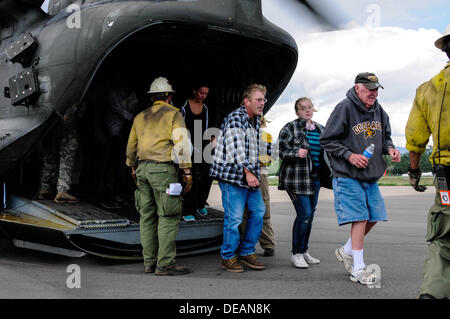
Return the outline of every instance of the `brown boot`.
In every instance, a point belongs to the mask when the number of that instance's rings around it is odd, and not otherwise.
[[[192,271],[189,267],[176,264],[174,264],[164,267],[159,267],[157,266],[155,270],[155,275],[160,275],[158,276],[165,275],[181,275],[188,274]]]
[[[250,254],[252,255],[243,256],[239,256],[238,259],[239,262],[244,264],[251,268],[252,269],[257,270],[261,270],[265,268],[264,264],[258,260],[255,254]]]
[[[44,200],[51,199],[53,196],[55,194],[48,190],[40,190],[36,197],[37,200]]]
[[[274,256],[274,248],[268,248],[264,249],[264,255],[262,256],[266,257],[269,257]]]
[[[147,266],[144,266],[144,273],[155,273],[156,267],[156,265],[151,265]]]
[[[79,199],[78,198],[67,193],[59,192],[58,192],[54,200],[57,203],[75,203],[79,201]]]
[[[236,257],[234,257],[230,259],[222,259],[222,268],[230,272],[232,272],[239,273],[244,271],[244,269],[242,265],[237,261]]]

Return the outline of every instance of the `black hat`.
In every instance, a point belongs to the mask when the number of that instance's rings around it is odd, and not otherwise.
[[[373,73],[367,72],[362,72],[357,75],[355,79],[355,84],[358,83],[362,83],[367,89],[372,90],[373,90],[379,87],[384,88],[378,81],[378,77]]]

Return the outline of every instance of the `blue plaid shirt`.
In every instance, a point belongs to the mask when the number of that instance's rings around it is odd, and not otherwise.
[[[252,172],[259,180],[260,172],[259,155],[260,117],[256,116],[256,127],[253,126],[244,105],[229,114],[222,123],[216,146],[210,171],[210,176],[216,179],[223,181],[242,187],[249,188],[245,177],[244,168]]]

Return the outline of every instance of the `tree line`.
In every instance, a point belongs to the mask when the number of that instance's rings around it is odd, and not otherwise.
[[[384,154],[384,158],[387,164],[386,175],[399,176],[397,175],[407,174],[408,170],[409,157],[409,153],[401,154],[401,161],[397,163],[392,162],[390,156]],[[432,150],[428,147],[421,157],[420,162],[420,167],[422,172],[432,172],[432,166],[429,157]],[[269,175],[278,175],[280,163],[281,163],[279,158],[272,162],[268,169],[269,169]]]
[[[386,155],[384,157],[387,164],[387,175],[400,175],[408,173],[409,153],[401,154],[401,161],[397,163],[392,163],[390,156]],[[422,155],[420,161],[420,167],[422,172],[432,172],[432,166],[429,157],[431,153],[431,149],[427,149]]]

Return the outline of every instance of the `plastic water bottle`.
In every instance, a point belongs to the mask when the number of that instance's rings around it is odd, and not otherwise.
[[[374,149],[375,148],[374,144],[369,145],[365,150],[364,149],[363,155],[367,157],[368,159],[373,155]]]

